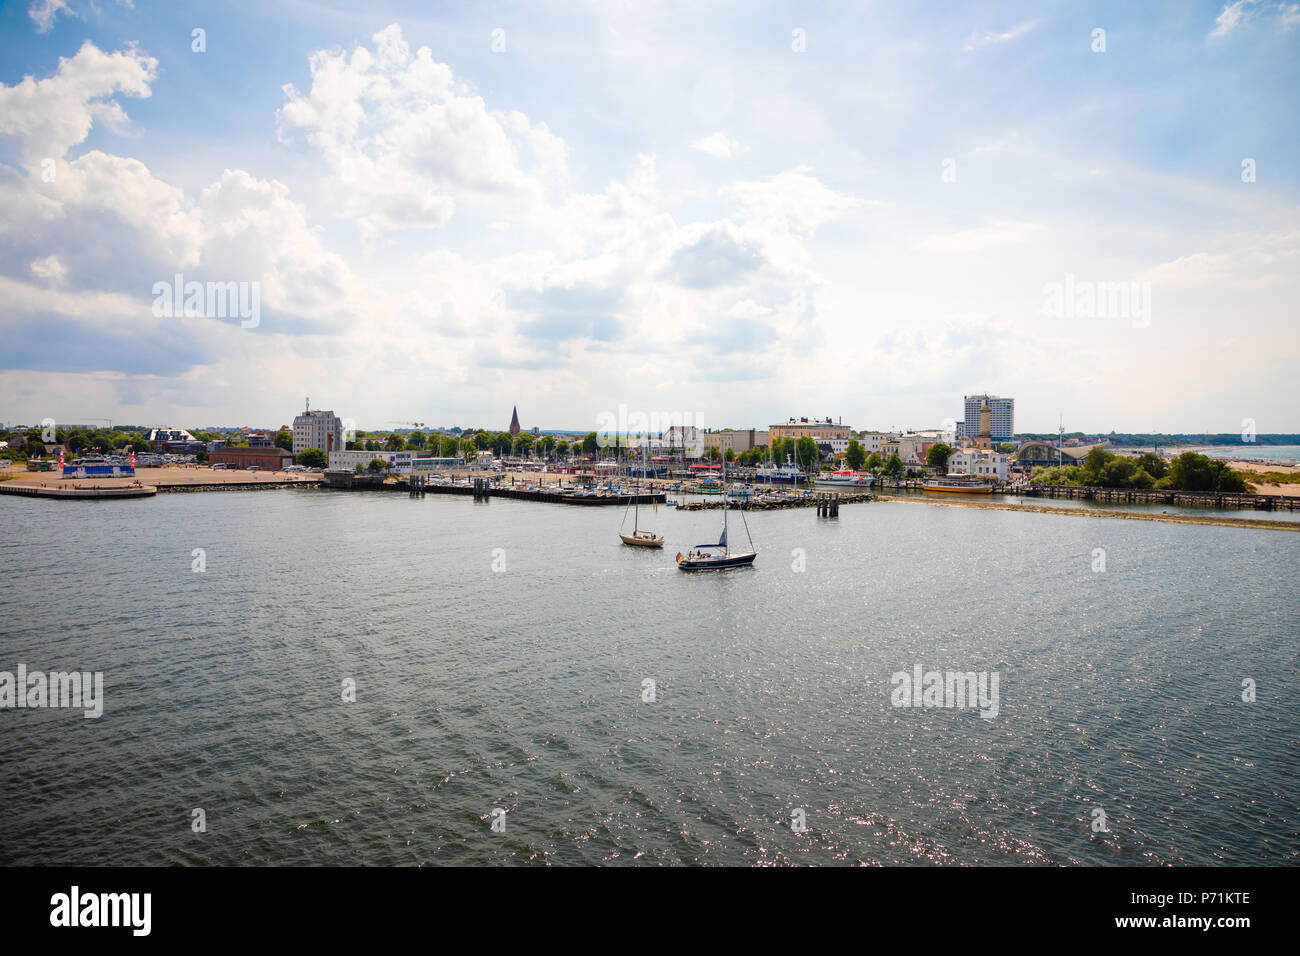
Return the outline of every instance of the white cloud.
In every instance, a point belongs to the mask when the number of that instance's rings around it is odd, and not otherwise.
[[[135,97],[149,97],[151,83],[156,75],[157,61],[134,48],[107,54],[87,40],[72,58],[60,58],[57,73],[38,82],[29,75],[14,86],[0,85],[0,135],[16,138],[21,142],[21,158],[28,170],[34,170],[42,159],[62,157],[69,148],[84,141],[96,119],[115,127],[124,124],[128,118],[118,103],[108,98],[117,93]]]
[[[740,318],[757,318],[771,314],[773,309],[759,304],[750,299],[746,299],[736,303],[726,313],[729,317]]]
[[[45,33],[52,29],[55,18],[61,12],[71,12],[68,7],[67,0],[34,0],[29,7],[28,14],[33,22],[38,33]]]
[[[59,260],[56,255],[51,255],[35,260],[31,263],[30,270],[33,275],[40,279],[57,283],[63,280],[66,275],[66,270]]]
[[[1226,4],[1215,21],[1216,25],[1209,35],[1213,37],[1224,37],[1248,17],[1247,6],[1256,0],[1235,0],[1233,2]]]
[[[748,147],[729,137],[724,133],[719,131],[694,142],[692,148],[721,159],[730,159],[749,151]]]
[[[883,201],[865,201],[827,188],[813,173],[811,167],[800,166],[759,181],[738,182],[724,188],[723,194],[738,201],[741,217],[772,231],[810,236],[824,223],[854,208],[865,205],[878,206],[886,205]]]
[[[1176,285],[1222,281],[1232,277],[1232,257],[1224,254],[1197,253],[1160,264],[1141,275],[1141,280],[1163,285]]]
[[[309,58],[313,84],[306,95],[290,84],[283,87],[288,102],[276,113],[280,137],[287,140],[300,129],[332,169],[334,193],[368,236],[399,228],[442,226],[454,214],[458,201],[536,203],[567,177],[566,146],[544,123],[535,124],[518,111],[494,112],[464,84],[456,81],[449,66],[435,61],[428,46],[412,54],[396,23],[373,35],[374,52],[360,45],[350,54],[320,50]]]
[[[1044,230],[1044,225],[1022,221],[994,220],[985,225],[951,233],[930,236],[920,241],[919,247],[927,250],[949,252],[977,252],[984,249],[1019,244],[1027,241]]]
[[[1014,40],[1030,32],[1038,26],[1040,20],[1031,20],[1019,24],[1004,32],[996,32],[972,33],[965,45],[966,51],[972,51]]]

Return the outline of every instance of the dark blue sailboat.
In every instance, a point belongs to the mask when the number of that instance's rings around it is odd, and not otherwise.
[[[723,499],[724,525],[720,539],[716,544],[701,544],[694,547],[685,555],[677,553],[678,568],[684,571],[709,570],[721,570],[752,565],[757,555],[747,528],[747,521],[742,510],[742,521],[749,544],[748,550],[736,552],[730,550],[728,542],[729,525],[727,516],[730,509],[730,503],[726,491],[726,478],[724,461],[723,478]]]

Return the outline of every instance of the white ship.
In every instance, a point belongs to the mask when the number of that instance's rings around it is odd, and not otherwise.
[[[820,475],[814,479],[814,485],[819,487],[864,489],[872,486],[875,480],[873,475],[845,469],[836,471],[827,475]]]

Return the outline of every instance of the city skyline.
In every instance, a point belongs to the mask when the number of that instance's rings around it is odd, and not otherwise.
[[[165,6],[32,2],[0,10],[0,187],[6,195],[0,417],[13,421],[101,416],[145,423],[254,422],[330,385],[324,404],[359,421],[442,420],[493,427],[511,403],[526,408],[527,426],[578,428],[623,404],[646,412],[704,412],[711,427],[753,427],[803,414],[836,414],[860,427],[931,427],[958,414],[962,394],[1015,395],[1018,431],[1235,432],[1249,418],[1261,434],[1300,431],[1295,365],[1300,148],[1289,94],[1300,77],[1300,13],[1294,5],[1217,3],[1101,12],[995,3],[979,11],[773,6],[722,13],[689,8],[439,11],[398,3],[360,14],[330,4],[238,5],[203,16]],[[228,312],[173,316],[188,282],[231,286]]]

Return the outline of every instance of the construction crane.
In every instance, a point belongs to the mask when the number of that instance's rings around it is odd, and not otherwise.
[[[426,427],[426,423],[407,421],[389,421],[388,424],[398,424],[410,426],[416,428],[421,428]]]

